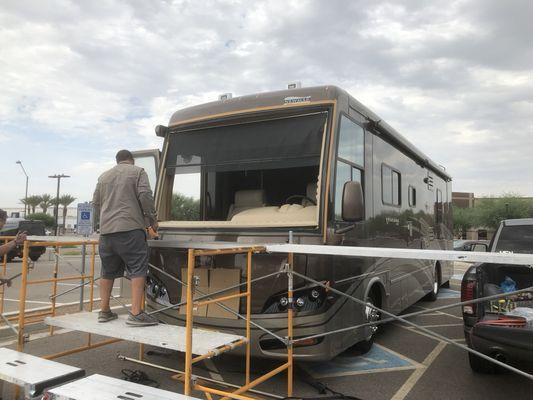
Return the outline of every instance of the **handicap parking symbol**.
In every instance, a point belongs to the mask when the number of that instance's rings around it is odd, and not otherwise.
[[[83,220],[90,220],[90,214],[92,214],[88,211],[82,211],[80,214],[80,219]]]
[[[412,360],[382,346],[374,344],[371,350],[367,353],[363,355],[340,355],[329,362],[323,363],[309,363],[304,367],[311,376],[316,379],[343,376],[347,376],[368,373],[386,371],[414,369],[421,365]]]

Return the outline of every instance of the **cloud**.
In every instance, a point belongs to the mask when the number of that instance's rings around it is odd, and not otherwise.
[[[79,198],[88,199],[99,172],[120,148],[140,149],[162,145],[154,133],[155,125],[166,124],[176,109],[217,99],[219,93],[230,92],[239,95],[284,88],[287,82],[299,80],[306,86],[322,84],[338,84],[371,108],[454,176],[454,189],[495,194],[495,188],[533,195],[533,179],[527,149],[533,148],[533,50],[531,46],[533,2],[516,0],[512,7],[498,0],[456,0],[448,2],[392,1],[256,1],[232,0],[127,2],[107,0],[95,3],[60,0],[39,3],[9,0],[0,6],[0,143],[16,143],[14,158],[26,158],[35,190],[45,190],[50,185],[43,170],[72,171],[71,187]],[[3,157],[2,166],[9,177],[0,198],[0,205],[14,205],[21,196],[10,192],[19,187],[17,166]]]

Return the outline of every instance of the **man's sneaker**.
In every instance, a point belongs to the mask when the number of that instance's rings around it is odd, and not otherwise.
[[[102,322],[108,322],[114,320],[118,318],[118,316],[117,314],[112,312],[113,311],[100,311],[98,314],[98,322],[104,323]]]
[[[132,326],[137,326],[141,327],[146,326],[151,326],[156,325],[159,323],[157,319],[150,315],[144,312],[139,313],[141,314],[135,315],[130,314],[126,320],[126,324]]]

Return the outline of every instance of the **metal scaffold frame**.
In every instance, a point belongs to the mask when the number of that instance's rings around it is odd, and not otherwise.
[[[149,267],[171,278],[186,289],[185,301],[156,309],[148,313],[153,315],[169,309],[185,308],[185,332],[185,344],[184,351],[185,355],[184,372],[143,361],[144,343],[139,340],[139,359],[118,356],[122,359],[175,373],[172,378],[184,382],[184,395],[190,395],[194,389],[203,392],[208,400],[212,400],[212,395],[220,396],[224,400],[231,398],[241,400],[254,399],[249,394],[281,398],[276,395],[259,391],[254,387],[287,370],[287,397],[293,396],[293,346],[299,342],[371,326],[375,326],[392,321],[398,321],[423,332],[434,339],[448,343],[532,380],[533,375],[494,359],[411,321],[408,318],[456,307],[503,298],[525,292],[533,292],[533,286],[509,293],[499,294],[422,310],[398,316],[388,311],[305,275],[294,271],[294,254],[328,254],[342,256],[409,258],[424,260],[440,259],[466,262],[483,261],[489,263],[505,263],[519,265],[533,265],[533,255],[520,254],[468,253],[451,251],[390,249],[283,244],[277,245],[245,245],[236,243],[210,244],[176,243],[173,247],[187,253],[187,279],[181,280],[154,265]],[[17,333],[17,350],[23,352],[26,339],[24,329],[26,325],[43,321],[45,317],[56,314],[55,299],[73,289],[57,294],[57,284],[62,281],[81,280],[81,284],[74,289],[90,285],[89,312],[93,311],[94,295],[96,246],[98,242],[93,240],[73,241],[58,241],[29,240],[24,242],[18,315],[3,319],[7,322],[18,321],[18,329],[11,326]],[[378,321],[367,322],[322,333],[293,339],[294,323],[293,282],[294,276],[365,307],[373,308],[386,317]],[[281,336],[253,321],[251,308],[252,284],[279,274],[287,274],[287,327],[286,336]],[[215,304],[245,322],[245,336],[201,353],[194,352],[195,329],[194,324],[194,308]],[[244,282],[210,293],[204,293],[196,287],[194,276],[198,257],[246,254],[246,278]],[[245,346],[245,381],[243,385],[236,385],[193,374],[193,364],[232,350],[240,346]],[[287,349],[287,361],[262,376],[251,380],[251,329],[252,325],[282,342]],[[59,277],[60,248],[66,245],[79,245],[92,247],[89,274],[82,268],[79,275]],[[30,247],[55,247],[56,261],[52,278],[28,280]],[[52,283],[51,309],[28,315],[25,309],[27,286]],[[253,255],[257,253],[274,253],[287,255],[279,271],[252,278]],[[52,359],[106,345],[123,339],[116,337],[93,344],[90,333],[87,329],[87,342],[84,346],[43,357]],[[244,315],[222,303],[231,299],[246,299],[246,311]],[[224,390],[211,386],[207,383],[232,389]],[[49,334],[53,335],[54,323],[47,322],[51,325]],[[227,292],[238,288],[240,292],[227,294]],[[4,259],[3,277],[5,276],[6,264]],[[83,297],[79,300],[83,305]]]
[[[209,398],[211,394],[237,399],[252,399],[242,394],[284,371],[287,371],[287,396],[291,397],[293,393],[293,351],[292,347],[293,327],[293,309],[292,305],[293,293],[293,259],[291,254],[284,269],[276,274],[286,273],[288,278],[288,293],[289,305],[287,309],[287,338],[281,338],[263,327],[263,329],[283,342],[287,347],[287,362],[251,382],[250,376],[251,368],[251,302],[252,280],[252,256],[254,252],[264,252],[264,247],[253,247],[217,249],[189,249],[187,261],[186,324],[186,351],[184,381],[184,395],[190,395],[192,389],[201,390]],[[193,318],[194,312],[193,307],[214,303],[224,306],[219,302],[227,299],[246,297],[246,313],[244,317],[237,313],[238,317],[244,318],[246,327],[246,349],[245,384],[232,392],[220,390],[196,383],[192,371],[192,366],[199,358],[192,359],[192,342]],[[193,282],[194,272],[197,257],[206,256],[214,256],[226,254],[243,254],[247,254],[246,269],[246,292],[238,294],[212,298],[208,300],[193,301],[195,286],[187,283]],[[229,287],[217,293],[223,292],[233,289]],[[179,373],[175,378],[179,379],[183,377]],[[253,281],[267,278],[270,274]],[[231,309],[222,307],[227,310]]]
[[[252,259],[254,253],[265,252],[264,246],[251,246],[225,247],[221,249],[205,248],[187,248],[187,281],[185,282],[167,273],[167,275],[186,288],[186,301],[153,311],[149,314],[155,314],[170,308],[186,307],[185,326],[186,334],[184,371],[174,370],[143,361],[144,345],[139,341],[139,359],[120,356],[121,359],[175,372],[172,378],[184,382],[184,394],[190,395],[193,390],[202,391],[209,400],[212,394],[223,396],[224,399],[232,398],[241,400],[254,398],[244,395],[248,392],[275,398],[279,396],[253,389],[258,385],[287,370],[287,396],[293,396],[293,353],[292,349],[293,311],[292,307],[287,307],[287,337],[282,337],[251,320],[252,283],[283,273],[287,274],[287,286],[290,305],[292,304],[293,282],[293,257],[289,254],[288,261],[280,271],[252,279]],[[57,312],[55,302],[58,297],[88,284],[90,289],[88,312],[93,312],[95,275],[95,262],[97,241],[57,241],[27,240],[23,246],[23,259],[21,273],[21,285],[19,295],[19,314],[8,318],[18,322],[18,328],[13,327],[17,335],[17,351],[23,352],[27,337],[24,332],[27,325],[44,322],[46,317],[54,317]],[[246,333],[244,338],[216,348],[202,355],[193,357],[194,308],[208,305],[215,304],[245,321]],[[194,271],[197,257],[226,255],[229,254],[246,254],[246,281],[208,294],[196,289],[194,283]],[[246,366],[244,385],[235,385],[199,376],[193,375],[193,365],[200,361],[214,357],[244,345]],[[269,372],[253,380],[251,378],[251,325],[279,340],[287,347],[287,361]],[[73,245],[91,246],[90,270],[88,274],[82,269],[79,275],[59,277],[60,247]],[[27,277],[30,270],[29,253],[31,247],[55,247],[56,257],[52,278],[31,280]],[[28,289],[31,285],[52,283],[51,305],[49,309],[28,315],[25,307]],[[83,346],[44,356],[49,360],[118,342],[123,339],[114,338],[93,343],[91,333],[87,331],[87,343]],[[246,298],[246,311],[245,316],[221,303],[228,300]],[[61,293],[57,294],[57,282],[81,280],[81,285]],[[223,293],[245,286],[245,292],[226,295]],[[233,391],[223,390],[208,386],[207,383],[234,389]],[[50,335],[54,335],[54,325],[50,324]],[[152,265],[149,267],[165,272]],[[201,295],[195,299],[195,292]]]

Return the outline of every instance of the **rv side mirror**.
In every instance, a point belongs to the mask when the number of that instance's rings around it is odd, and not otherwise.
[[[487,244],[479,243],[477,243],[473,245],[471,251],[480,252],[488,252],[488,248]]]
[[[344,184],[342,199],[342,220],[352,222],[357,222],[363,220],[364,216],[364,203],[362,187],[360,182],[353,181],[349,181]]]

